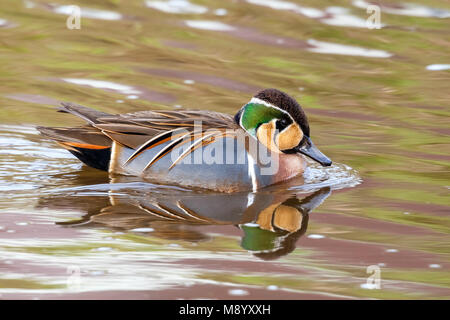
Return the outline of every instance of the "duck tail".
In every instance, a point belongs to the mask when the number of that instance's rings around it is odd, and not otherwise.
[[[75,156],[86,165],[100,170],[107,171],[109,170],[109,165],[111,157],[111,147],[103,147],[99,148],[99,146],[93,146],[96,148],[92,148],[92,146],[87,147],[83,147],[71,146],[71,143],[58,143],[65,148]]]
[[[88,166],[108,172],[111,153],[112,140],[105,135],[99,130],[93,127],[85,126],[86,127],[66,128],[44,127],[38,127],[36,128],[43,136],[53,140],[66,149]]]
[[[95,124],[99,123],[98,119],[102,117],[107,117],[112,115],[110,114],[99,111],[73,103],[69,102],[62,102],[60,107],[58,111],[61,112],[69,113],[77,116],[83,119],[92,125]]]
[[[99,118],[111,115],[109,114],[72,103],[64,102],[58,111],[73,114],[85,120],[89,125],[81,127],[70,128],[54,127],[38,127],[36,128],[42,135],[55,141],[74,155],[81,161],[87,165],[98,169],[108,171],[111,153],[112,140],[101,132],[101,131],[93,126],[99,123]]]

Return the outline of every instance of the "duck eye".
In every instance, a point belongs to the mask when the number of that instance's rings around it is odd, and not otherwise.
[[[276,129],[278,129],[280,131],[284,130],[289,124],[289,121],[285,119],[280,119],[276,121]]]

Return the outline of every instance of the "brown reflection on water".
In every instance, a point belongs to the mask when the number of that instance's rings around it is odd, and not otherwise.
[[[80,219],[56,223],[61,226],[86,228],[97,228],[106,227],[114,231],[135,232],[142,235],[146,234],[166,240],[179,240],[193,242],[209,240],[212,236],[202,230],[201,226],[229,226],[229,228],[239,228],[242,232],[241,247],[258,257],[265,260],[277,259],[293,251],[299,238],[305,234],[308,226],[309,214],[331,194],[330,187],[322,188],[308,196],[291,194],[250,193],[224,194],[218,193],[196,194],[181,194],[174,196],[155,194],[148,192],[134,192],[124,195],[125,189],[121,189],[119,196],[114,193],[114,189],[130,178],[112,178],[111,190],[102,192],[109,192],[109,196],[72,196],[65,194],[40,198],[36,209],[60,209],[66,207],[84,213]]]

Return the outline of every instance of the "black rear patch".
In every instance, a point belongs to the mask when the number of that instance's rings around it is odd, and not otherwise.
[[[102,170],[108,171],[111,154],[111,148],[99,149],[92,149],[72,147],[78,151],[68,150],[85,164],[91,167]]]

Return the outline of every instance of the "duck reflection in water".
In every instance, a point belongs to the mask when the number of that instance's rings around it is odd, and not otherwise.
[[[193,242],[209,240],[211,235],[197,226],[226,225],[239,228],[242,232],[241,247],[261,259],[272,260],[288,254],[295,249],[297,240],[307,231],[309,213],[321,204],[331,193],[330,187],[326,187],[307,195],[275,192],[237,193],[232,194],[187,192],[176,190],[161,192],[150,190],[144,192],[139,188],[132,187],[121,180],[113,178],[106,193],[94,196],[78,195],[61,195],[42,198],[38,206],[59,208],[64,207],[84,211],[85,215],[79,220],[56,223],[68,227],[105,227],[120,231],[130,231],[137,229],[145,232],[148,227],[149,236],[172,240],[181,240]]]

